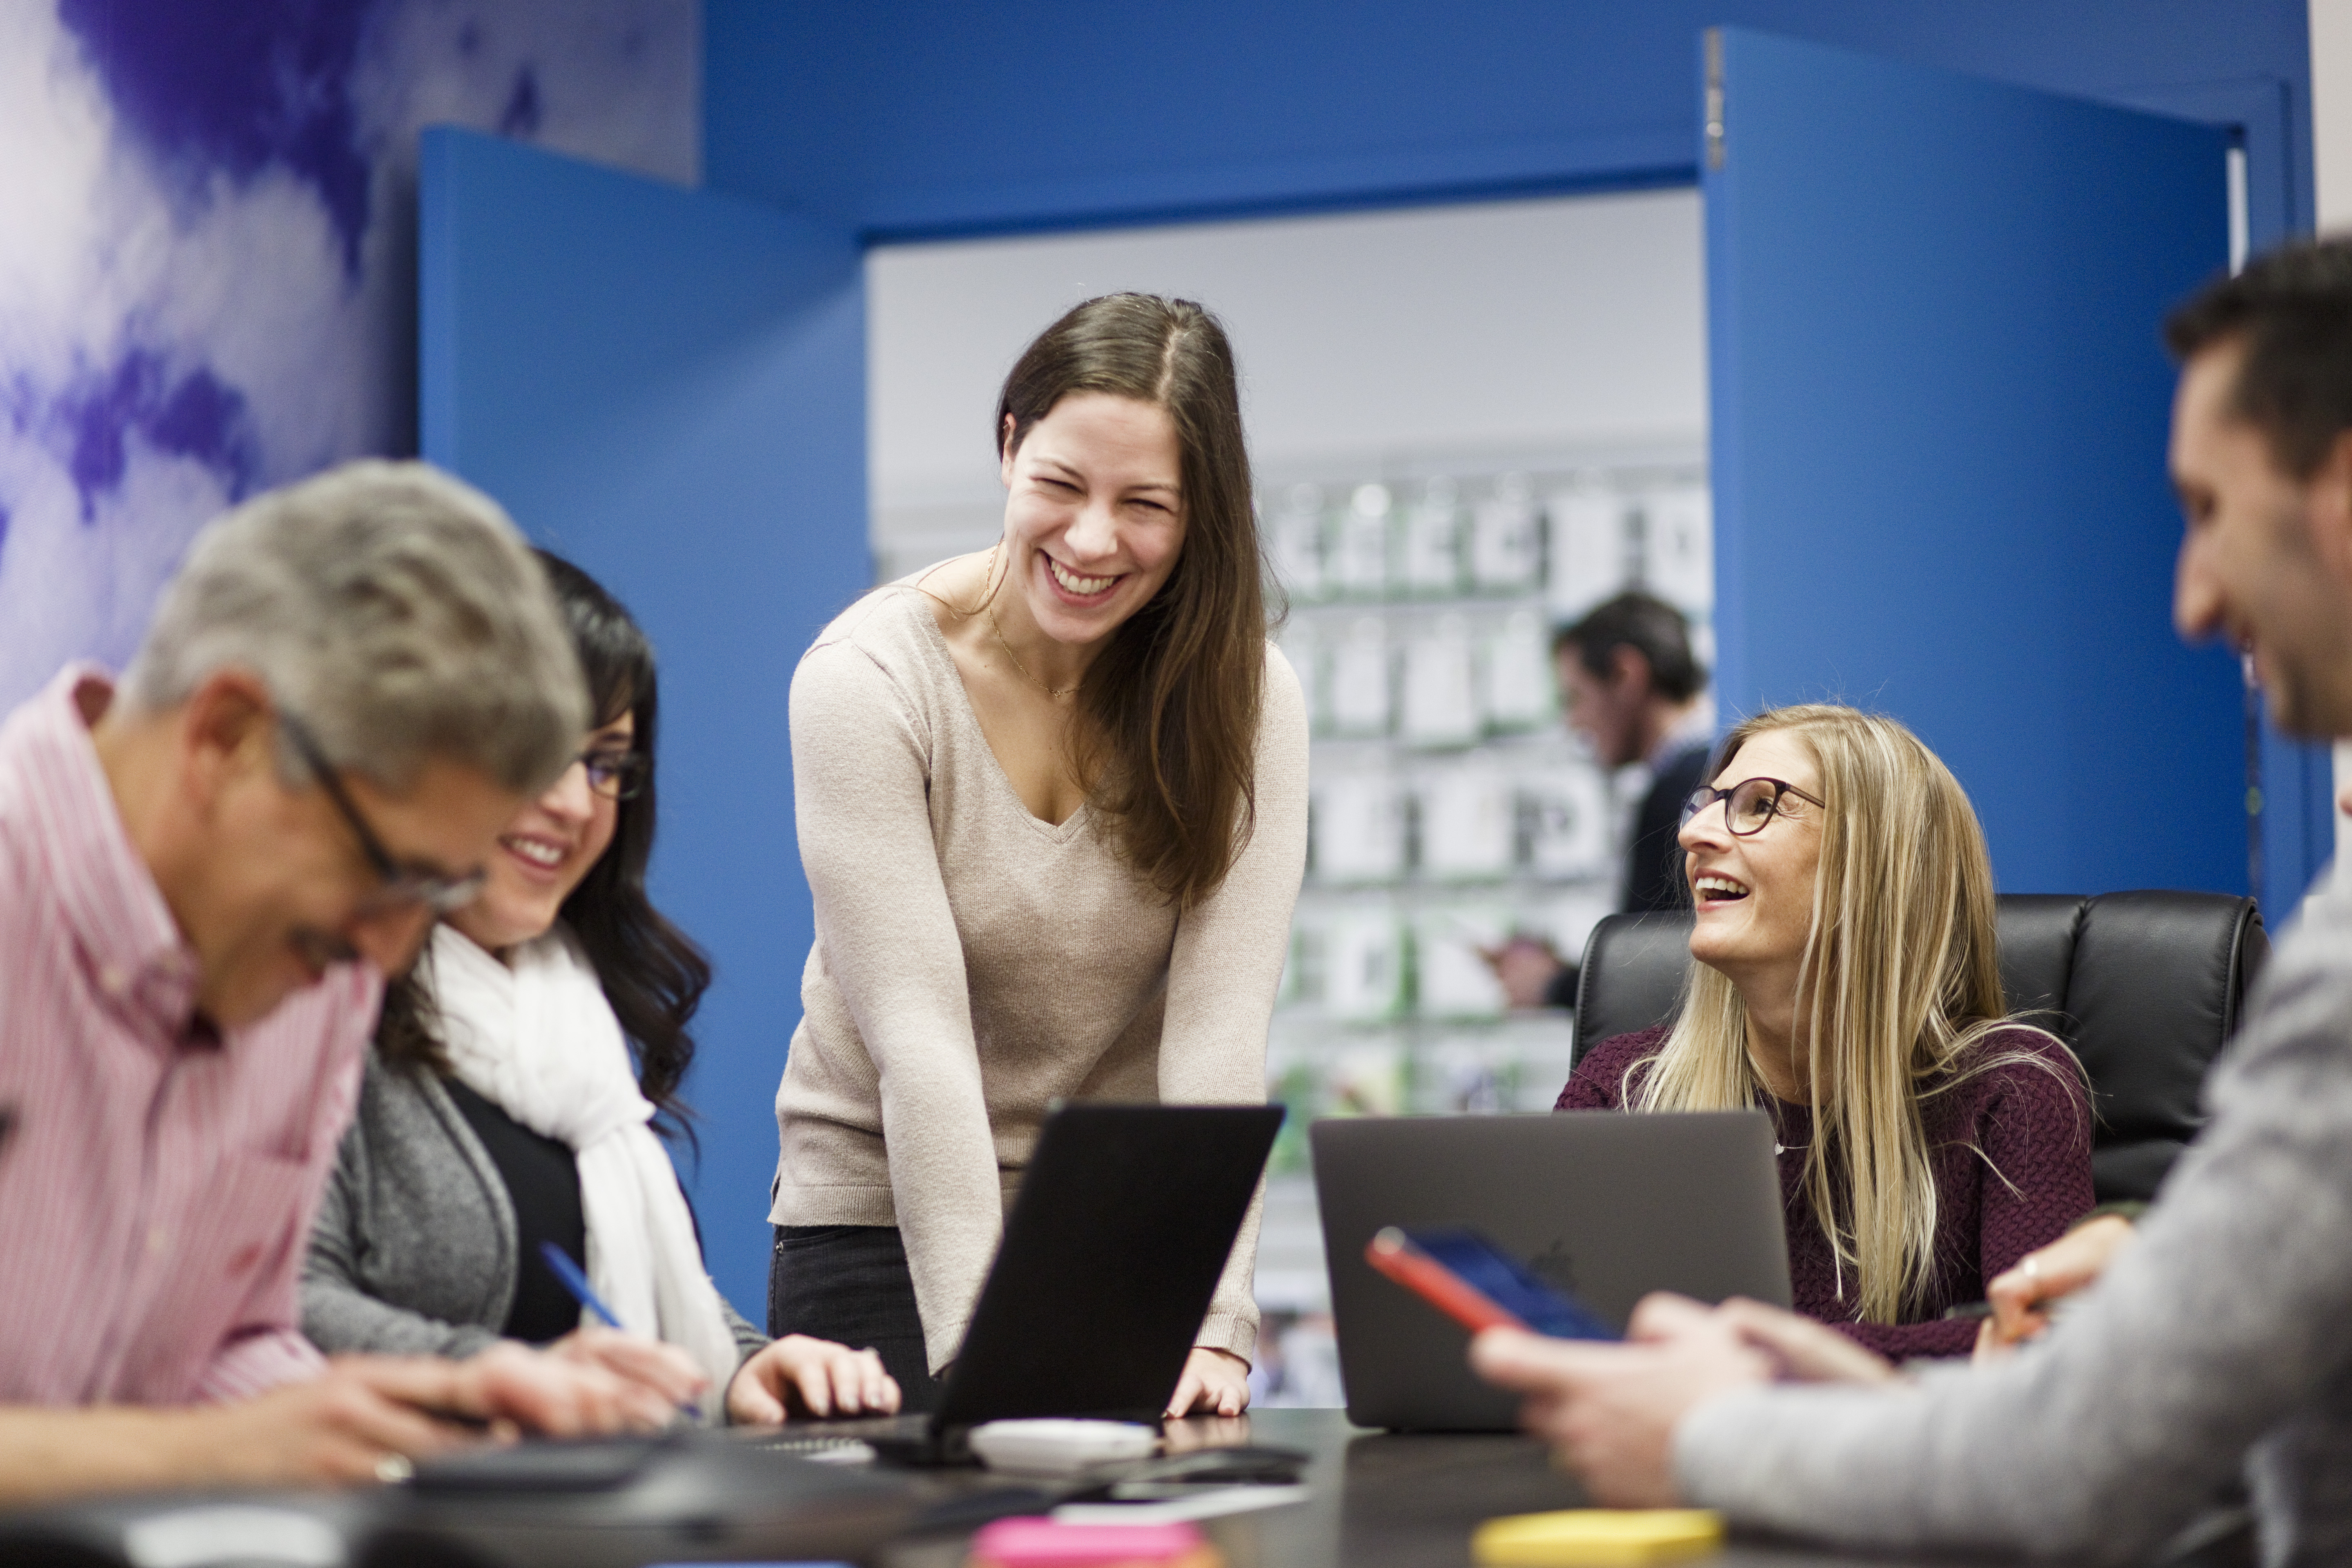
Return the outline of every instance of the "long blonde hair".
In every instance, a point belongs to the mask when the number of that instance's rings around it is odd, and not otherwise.
[[[1808,1023],[1805,1079],[1814,1131],[1801,1179],[1833,1250],[1841,1296],[1846,1269],[1855,1272],[1860,1321],[1894,1324],[1922,1301],[1936,1278],[1937,1194],[1921,1102],[2006,1063],[2023,1062],[2056,1073],[2081,1095],[2080,1069],[2063,1047],[2046,1058],[2027,1049],[1978,1050],[1995,1031],[2029,1027],[2007,1017],[1998,963],[1992,873],[1980,826],[1958,781],[1916,737],[1895,720],[1832,704],[1767,710],[1733,729],[1719,753],[1727,762],[1756,736],[1787,731],[1814,755],[1825,805],[1809,938],[1801,958],[1797,1005]],[[1738,1109],[1759,1104],[1767,1092],[1747,1049],[1748,1016],[1739,993],[1722,973],[1693,960],[1684,1009],[1657,1054],[1634,1066],[1633,1108],[1643,1110]]]

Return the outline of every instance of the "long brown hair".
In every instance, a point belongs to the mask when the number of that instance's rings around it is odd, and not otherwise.
[[[1758,735],[1789,733],[1814,756],[1825,801],[1810,932],[1801,962],[1798,1004],[1808,1020],[1807,1085],[1813,1131],[1802,1178],[1840,1271],[1853,1269],[1858,1319],[1880,1324],[1904,1321],[1935,1284],[1937,1197],[1922,1103],[1997,1068],[2017,1063],[2053,1073],[2088,1112],[2081,1068],[2057,1039],[2007,1015],[1998,963],[1993,878],[1982,831],[1962,786],[1928,748],[1895,719],[1822,703],[1766,710],[1733,728],[1719,748],[1710,780]],[[1693,959],[1682,1014],[1657,1054],[1628,1069],[1628,1103],[1642,1110],[1740,1109],[1762,1103],[1767,1092],[1748,1052],[1746,1007],[1728,978]],[[2043,1053],[1990,1038],[1999,1033],[2029,1031],[2043,1037]]]
[[[1231,346],[1217,319],[1195,302],[1127,292],[1091,300],[1070,310],[1030,344],[1005,380],[996,416],[1001,455],[1010,457],[1060,399],[1076,393],[1108,393],[1166,409],[1178,435],[1184,537],[1174,572],[1157,595],[1115,632],[1087,671],[1077,695],[1071,761],[1123,856],[1180,909],[1196,905],[1222,882],[1254,824],[1254,771],[1266,652],[1267,618],[1250,473]]]

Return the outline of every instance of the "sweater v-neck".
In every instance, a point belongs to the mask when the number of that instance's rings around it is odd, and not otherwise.
[[[978,715],[961,670],[921,589],[912,590],[925,601],[915,607],[929,648],[944,668],[957,700],[951,705],[955,721],[966,727],[990,757],[994,784],[1003,801],[1037,832],[1059,845],[1073,839],[1090,816],[1091,801],[1082,801],[1070,816],[1056,825],[1033,813],[1012,779]]]

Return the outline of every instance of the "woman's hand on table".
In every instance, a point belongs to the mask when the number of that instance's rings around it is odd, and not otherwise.
[[[1249,1405],[1248,1362],[1228,1352],[1203,1346],[1192,1347],[1165,1414],[1180,1417],[1198,1414],[1229,1416],[1240,1415]]]
[[[774,1341],[740,1364],[727,1392],[727,1415],[740,1425],[778,1425],[793,1410],[820,1418],[896,1414],[901,1405],[901,1392],[872,1349],[859,1350],[796,1333]]]
[[[600,1369],[628,1387],[637,1405],[661,1412],[654,1426],[667,1423],[680,1407],[696,1404],[709,1385],[709,1379],[684,1351],[665,1342],[592,1324],[579,1329],[547,1345],[546,1354],[576,1366]]]
[[[1994,1358],[2046,1331],[2051,1321],[2049,1306],[2095,1283],[2135,1233],[2132,1222],[2116,1215],[2104,1215],[2081,1225],[2058,1240],[2030,1254],[1989,1283],[1985,1296],[1993,1314],[1980,1329],[1975,1353],[1979,1360]]]

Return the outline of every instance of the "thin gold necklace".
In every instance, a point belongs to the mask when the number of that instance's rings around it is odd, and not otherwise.
[[[1028,671],[1003,635],[992,610],[992,604],[984,604],[983,610],[992,633],[1017,671],[1031,684],[1045,691],[1054,700],[1059,700],[1074,694],[1079,689],[1077,684],[1063,689],[1055,689]]]

